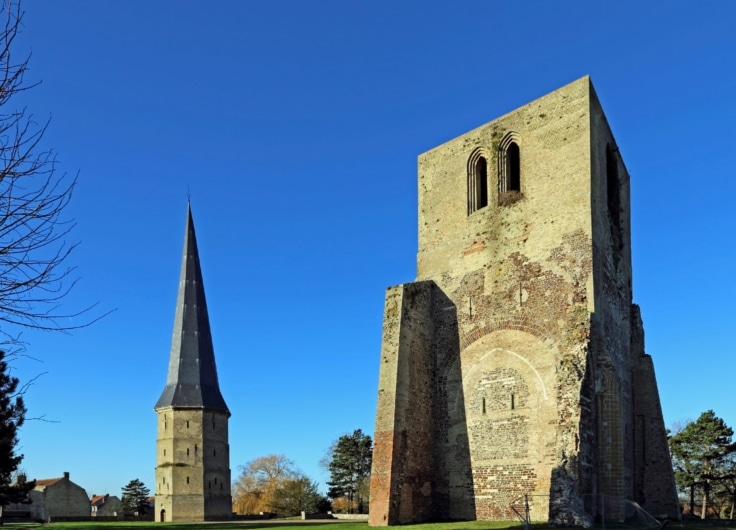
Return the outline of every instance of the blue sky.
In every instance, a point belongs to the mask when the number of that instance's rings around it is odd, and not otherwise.
[[[634,297],[643,310],[648,351],[654,358],[666,423],[694,418],[708,408],[736,427],[733,373],[736,215],[731,203],[736,187],[733,143],[736,138],[736,2],[521,2],[251,1],[99,2],[26,0],[24,26],[15,52],[33,52],[28,82],[43,82],[17,101],[39,120],[53,119],[43,145],[58,152],[59,169],[80,177],[68,214],[78,222],[72,238],[82,243],[70,259],[82,279],[64,306],[71,311],[99,300],[100,311],[116,311],[93,326],[67,335],[25,332],[30,358],[15,361],[14,373],[25,380],[44,372],[26,396],[30,417],[44,416],[47,421],[29,421],[20,435],[25,471],[37,478],[60,476],[64,470],[89,493],[117,493],[133,477],[154,488],[155,415],[152,408],[165,384],[188,192],[191,196],[222,390],[230,408],[231,470],[258,456],[283,452],[326,489],[318,462],[333,439],[357,428],[373,433],[384,288],[414,279],[416,246],[416,156],[586,74],[590,73],[632,178]]]

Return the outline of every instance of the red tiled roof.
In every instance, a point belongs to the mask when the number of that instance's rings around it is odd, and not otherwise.
[[[44,479],[37,479],[36,482],[36,486],[47,486],[52,485],[63,479],[63,477],[58,477],[60,478]]]
[[[106,495],[96,495],[91,498],[91,504],[93,505],[104,504],[106,497]]]

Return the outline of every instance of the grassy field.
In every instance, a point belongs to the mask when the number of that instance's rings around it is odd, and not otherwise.
[[[273,520],[269,521],[252,521],[197,523],[167,523],[145,522],[85,522],[53,523],[45,525],[37,524],[20,524],[6,523],[2,528],[6,529],[39,528],[47,528],[56,530],[151,530],[164,528],[170,530],[265,530],[368,530],[368,525],[364,522],[336,521],[332,522],[316,521]],[[443,523],[436,523],[406,526],[412,530],[480,530],[503,529],[514,527],[523,530],[518,523],[503,522],[473,521],[471,522]]]
[[[7,523],[1,528],[8,529],[47,528],[57,530],[151,530],[164,528],[169,530],[255,530],[271,528],[275,530],[368,530],[367,522],[340,522],[277,520],[270,521],[248,521],[213,523],[166,523],[144,522],[107,522],[103,523],[87,522],[40,524],[19,524]],[[523,530],[523,526],[517,522],[470,521],[471,522],[437,523],[406,525],[407,530],[489,530],[510,529]],[[736,530],[736,521],[724,520],[708,520],[704,522],[697,521],[679,522],[673,521],[668,525],[667,530]],[[621,525],[614,526],[606,525],[606,530],[626,530],[633,529],[644,530],[644,527]],[[539,523],[533,525],[533,530],[548,530],[552,528],[545,524]],[[595,525],[595,529],[600,530],[600,525]]]

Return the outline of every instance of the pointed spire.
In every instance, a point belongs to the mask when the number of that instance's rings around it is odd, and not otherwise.
[[[229,412],[226,404],[220,392],[215,361],[204,289],[191,208],[188,203],[187,221],[177,302],[167,381],[166,386],[154,409],[169,407],[204,408]]]

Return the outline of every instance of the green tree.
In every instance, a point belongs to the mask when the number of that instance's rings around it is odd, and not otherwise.
[[[149,505],[147,499],[150,494],[150,490],[138,479],[132,479],[122,490],[121,506],[124,514],[130,516],[146,515]]]
[[[689,491],[691,511],[695,503],[695,494],[698,489],[702,492],[701,518],[705,518],[710,504],[711,492],[729,477],[728,464],[730,456],[736,449],[736,444],[732,443],[733,430],[710,409],[700,415],[696,421],[688,423],[681,431],[669,438],[669,443],[676,483],[681,490]]]
[[[372,438],[358,429],[352,433],[341,436],[330,448],[326,459],[331,478],[327,483],[329,487],[328,496],[333,499],[344,497],[348,499],[350,506],[356,505],[359,513],[366,513],[368,508],[368,489],[372,460]]]
[[[297,515],[303,511],[309,513],[316,513],[324,510],[326,500],[324,496],[319,493],[317,484],[308,477],[303,475],[283,481],[273,493],[271,501],[272,510],[282,516],[290,516]]]
[[[725,459],[722,470],[722,478],[715,486],[713,492],[713,496],[718,505],[718,513],[724,518],[733,519],[736,512],[736,450]]]
[[[18,442],[17,431],[24,424],[26,411],[22,394],[24,389],[19,387],[19,380],[9,375],[4,351],[0,351],[0,522],[2,518],[2,508],[8,504],[27,501],[29,491],[35,487],[35,481],[26,482],[24,474],[15,475],[18,467],[23,459],[23,455],[15,453]]]

